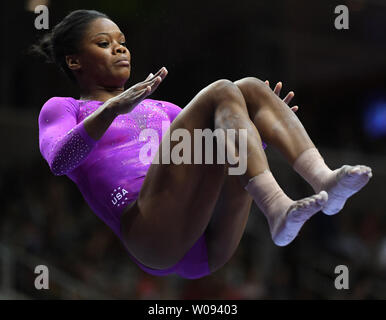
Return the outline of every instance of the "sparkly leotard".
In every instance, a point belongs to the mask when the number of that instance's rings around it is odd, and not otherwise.
[[[53,97],[44,104],[39,115],[39,146],[42,155],[55,175],[67,175],[78,187],[84,198],[94,213],[108,225],[121,240],[120,219],[123,210],[126,206],[137,198],[150,164],[145,164],[139,159],[140,150],[144,144],[149,144],[148,140],[140,138],[141,129],[150,128],[157,131],[159,139],[155,143],[159,145],[163,136],[162,123],[171,123],[182,109],[174,104],[164,101],[145,99],[130,112],[126,114],[117,116],[102,137],[97,141],[92,139],[84,129],[83,120],[101,106],[104,102],[76,100],[70,97]],[[173,267],[163,270],[155,270],[143,265],[128,252],[130,256],[141,269],[153,275],[166,275],[172,273],[176,273],[185,278],[197,278],[210,274],[209,270],[204,233],[183,258]]]

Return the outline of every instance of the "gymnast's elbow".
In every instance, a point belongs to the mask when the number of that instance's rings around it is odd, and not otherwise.
[[[59,176],[66,175],[70,170],[62,163],[56,159],[54,159],[49,165],[51,171],[55,176]]]

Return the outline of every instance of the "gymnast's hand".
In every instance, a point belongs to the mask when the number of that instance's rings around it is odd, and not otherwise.
[[[283,100],[288,106],[289,103],[293,98],[295,94],[293,91],[290,91],[287,95]],[[273,91],[274,91],[274,93],[280,97],[280,92],[282,88],[282,83],[280,82],[278,82],[275,87]],[[298,111],[299,107],[297,106],[293,106],[295,107],[291,107],[291,110],[295,112]],[[269,87],[269,81],[267,80],[265,82]]]
[[[154,92],[166,76],[168,73],[167,68],[163,67],[154,75],[151,72],[149,75],[144,81],[140,82],[129,88],[120,94],[108,100],[109,106],[115,115],[124,114],[129,112],[134,109],[136,105],[137,105],[148,96]]]

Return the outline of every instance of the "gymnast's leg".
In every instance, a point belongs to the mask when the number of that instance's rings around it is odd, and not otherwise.
[[[251,192],[259,207],[267,218],[271,231],[272,238],[277,245],[286,245],[293,240],[303,223],[313,215],[321,205],[325,204],[327,198],[325,192],[320,194],[294,202],[284,194],[273,177],[267,165],[266,169],[253,179],[253,183],[245,190],[248,181],[241,181],[235,175],[226,177],[212,217],[209,223],[206,233],[210,269],[214,271],[220,268],[232,257],[238,246],[246,226],[252,201]],[[247,103],[247,112],[253,111],[255,101],[259,102],[267,93],[268,86],[253,86],[254,101]],[[306,148],[313,145],[307,135],[294,137],[300,141],[300,148]],[[260,150],[261,142],[259,134],[256,148]],[[281,144],[285,152],[289,142]],[[234,83],[242,87],[244,81],[239,81]],[[284,210],[283,207],[288,207],[292,204],[291,210]],[[261,119],[269,122],[272,118],[264,119],[264,113]],[[271,140],[263,138],[265,141],[272,142]],[[289,136],[282,136],[283,140]],[[289,108],[284,106],[291,112]]]
[[[338,213],[343,207],[347,199],[364,187],[372,176],[371,168],[362,165],[352,166],[345,165],[338,169],[332,171],[326,164],[301,123],[295,114],[288,107],[265,83],[254,77],[248,77],[235,82],[242,92],[247,105],[250,116],[260,133],[264,141],[276,147],[285,157],[293,167],[313,188],[317,193],[324,189],[328,194],[328,201],[322,210],[326,214],[330,215]]]
[[[156,269],[168,268],[178,262],[204,232],[207,227],[221,193],[225,177],[225,165],[215,164],[157,164],[153,162],[149,169],[137,200],[122,216],[122,232],[125,244],[131,253],[146,266]],[[248,181],[268,169],[266,157],[261,145],[261,140],[255,126],[249,118],[244,99],[239,89],[231,81],[219,80],[200,91],[175,119],[167,132],[172,132],[176,129],[183,128],[189,130],[194,146],[194,129],[206,128],[237,129],[244,128],[248,130],[247,139],[248,154],[246,173],[239,177],[241,181]],[[268,193],[275,192],[277,203],[266,210],[271,210],[272,222],[275,212],[280,219],[286,212],[298,207],[296,202],[281,196],[283,192],[274,187],[262,185],[262,189],[268,189]],[[322,207],[315,205],[308,208],[310,214],[317,212]],[[164,137],[158,150],[156,157],[162,158]],[[171,141],[171,150],[179,142]],[[244,224],[239,224],[238,228],[243,232]],[[205,150],[200,150],[201,155],[205,158]],[[230,146],[238,151],[238,146],[235,144]],[[226,141],[228,147],[231,142]],[[271,178],[269,182],[276,182]],[[195,151],[192,150],[192,159]]]

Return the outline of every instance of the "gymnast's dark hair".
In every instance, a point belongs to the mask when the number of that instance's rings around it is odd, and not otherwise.
[[[71,70],[69,69],[65,60],[65,56],[77,53],[83,37],[88,26],[92,21],[98,18],[105,18],[109,19],[109,17],[105,14],[95,10],[77,10],[71,12],[48,33],[41,38],[38,43],[31,46],[30,53],[42,56],[45,58],[47,63],[56,63],[62,71],[75,83],[76,80]]]

